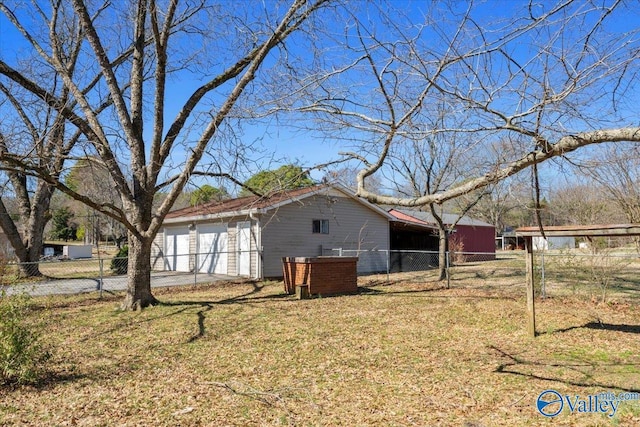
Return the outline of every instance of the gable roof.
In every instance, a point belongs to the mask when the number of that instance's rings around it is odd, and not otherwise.
[[[388,212],[369,202],[356,196],[347,189],[339,185],[325,184],[318,185],[275,193],[267,196],[260,196],[254,195],[227,200],[210,202],[200,205],[176,210],[168,213],[165,219],[164,223],[174,223],[188,221],[264,213],[288,204],[301,201],[319,194],[328,194],[331,190],[335,190],[365,206],[390,220],[395,219]]]
[[[399,209],[394,209],[389,210],[390,214],[399,219],[424,225],[434,225],[436,222],[432,214],[428,212]],[[474,219],[464,215],[457,223],[456,225],[479,227],[494,227],[494,226],[486,222]],[[441,215],[444,224],[449,225],[455,223],[460,216],[456,214],[448,214],[446,213]]]

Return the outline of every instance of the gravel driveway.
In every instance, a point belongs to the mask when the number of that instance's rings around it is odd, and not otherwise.
[[[26,293],[33,296],[37,296],[63,294],[75,294],[98,291],[100,290],[100,278],[79,278],[77,279],[45,279],[41,281],[24,284],[2,287],[7,295]],[[191,273],[172,272],[163,271],[161,272],[151,272],[151,288],[190,285],[197,283],[208,283],[216,281],[230,280],[237,279],[237,277],[217,274],[207,274],[199,273],[195,275]],[[102,283],[102,290],[106,292],[126,290],[127,275],[121,276],[111,276],[103,278]]]

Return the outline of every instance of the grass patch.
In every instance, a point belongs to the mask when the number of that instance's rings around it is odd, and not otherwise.
[[[4,292],[0,292],[0,385],[6,385],[16,383],[38,383],[46,371],[46,363],[49,357],[47,349],[41,343],[38,336],[41,332],[39,325],[29,322],[30,301],[29,297],[20,295],[12,297],[7,297]]]
[[[38,385],[0,389],[0,424],[31,425],[302,425],[459,425],[476,426],[552,424],[535,410],[535,401],[542,390],[554,389],[561,393],[585,395],[606,391],[638,391],[640,358],[637,350],[639,307],[634,304],[599,304],[568,297],[549,298],[538,303],[538,329],[543,332],[536,340],[526,337],[524,279],[518,285],[491,279],[481,280],[460,270],[449,290],[439,283],[415,280],[408,276],[374,276],[360,279],[361,292],[357,295],[300,300],[282,293],[282,283],[220,284],[155,292],[164,304],[135,313],[115,311],[120,296],[98,301],[85,296],[34,299],[40,304],[35,313],[46,326],[48,342],[55,347],[49,379]],[[612,425],[604,415],[563,413],[556,421],[563,425]],[[640,424],[638,401],[623,402],[613,422],[623,425]],[[487,270],[486,278],[498,277]]]

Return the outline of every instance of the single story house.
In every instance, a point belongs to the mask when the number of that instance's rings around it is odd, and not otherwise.
[[[316,257],[327,253],[327,249],[340,248],[347,250],[373,251],[358,261],[358,272],[386,271],[386,253],[382,252],[377,256],[369,256],[377,250],[389,250],[389,224],[393,217],[383,209],[353,195],[351,191],[341,186],[324,184],[280,193],[267,197],[250,196],[217,202],[211,202],[170,212],[164,220],[163,227],[155,239],[152,256],[152,268],[156,270],[191,271],[257,278],[272,277],[283,277],[282,257]]]

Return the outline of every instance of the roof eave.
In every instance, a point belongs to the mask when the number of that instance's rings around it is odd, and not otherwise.
[[[201,222],[209,220],[227,218],[242,216],[249,216],[259,214],[264,214],[265,209],[248,209],[233,211],[228,211],[211,214],[205,214],[167,218],[162,223],[166,225],[194,222]]]
[[[438,231],[437,227],[433,225],[415,222],[406,220],[402,220],[394,217],[391,221],[393,223],[412,226],[425,229],[428,230],[434,231]]]
[[[315,190],[285,199],[273,204],[260,208],[252,208],[235,211],[227,211],[211,214],[200,214],[167,218],[162,222],[165,224],[177,224],[193,222],[199,222],[208,220],[250,215],[263,214],[280,208],[291,203],[300,202],[310,197],[320,194],[328,189],[332,189],[337,191],[384,217],[389,221],[393,221],[397,219],[385,210],[363,198],[358,197],[345,187],[339,184],[331,184],[329,185],[319,186]]]

